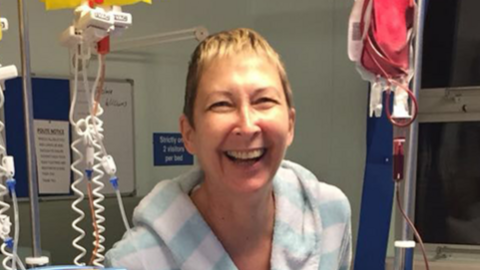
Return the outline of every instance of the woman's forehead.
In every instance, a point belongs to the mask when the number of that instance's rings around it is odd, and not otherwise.
[[[199,86],[212,83],[213,82],[222,82],[226,83],[231,82],[237,76],[243,77],[239,79],[245,79],[244,77],[249,76],[251,80],[253,76],[260,76],[264,79],[269,76],[271,80],[280,82],[279,74],[277,66],[265,56],[252,53],[244,53],[235,55],[219,57],[215,58],[204,66],[200,75]]]

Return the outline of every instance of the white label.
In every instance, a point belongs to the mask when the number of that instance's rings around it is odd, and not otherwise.
[[[68,194],[70,189],[70,154],[69,147],[70,143],[69,138],[69,123],[65,121],[34,120],[35,132],[35,140],[38,174],[39,194]]]
[[[115,21],[126,22],[128,22],[128,17],[125,15],[118,14],[114,15],[114,17]]]
[[[110,19],[110,15],[107,14],[102,12],[94,12],[94,17],[97,19],[102,20],[108,22],[110,22],[111,18]]]

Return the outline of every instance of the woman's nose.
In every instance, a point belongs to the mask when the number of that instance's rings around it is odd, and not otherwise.
[[[258,125],[258,115],[251,109],[253,108],[242,108],[239,112],[237,125],[234,131],[235,135],[239,135],[248,136],[254,135],[260,132],[260,128]]]

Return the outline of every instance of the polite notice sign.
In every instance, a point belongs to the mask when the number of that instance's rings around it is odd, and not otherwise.
[[[37,160],[39,191],[40,194],[68,194],[70,189],[70,153],[69,148],[70,144],[69,137],[69,122],[67,121],[34,120],[35,134],[35,148]]]
[[[193,165],[193,155],[187,152],[185,147],[180,133],[153,133],[154,155],[154,166],[164,166],[187,165]]]

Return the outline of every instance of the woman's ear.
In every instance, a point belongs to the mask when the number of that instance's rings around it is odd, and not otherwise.
[[[288,146],[290,146],[293,141],[294,137],[295,126],[296,112],[294,108],[290,108],[289,111],[289,119],[288,134],[289,138],[288,139]]]
[[[189,121],[187,117],[183,114],[180,117],[179,121],[180,129],[182,136],[183,141],[186,148],[189,153],[193,155],[196,153],[195,145],[194,141],[195,131],[193,127],[191,126]]]

